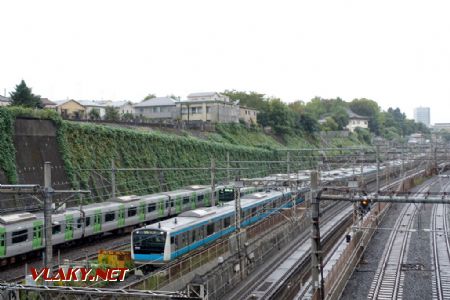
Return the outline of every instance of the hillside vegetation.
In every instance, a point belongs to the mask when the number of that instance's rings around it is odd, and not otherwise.
[[[286,159],[286,152],[276,151],[284,148],[305,147],[318,147],[321,143],[320,139],[292,133],[288,133],[281,136],[266,135],[259,129],[248,129],[241,125],[219,125],[216,132],[207,135],[207,140],[190,136],[186,137],[157,132],[149,132],[98,125],[63,121],[54,111],[17,108],[0,108],[0,144],[2,148],[0,155],[0,167],[6,175],[8,182],[16,183],[15,150],[13,144],[13,122],[16,117],[28,117],[52,120],[56,126],[59,149],[65,165],[65,169],[73,188],[83,188],[92,190],[92,196],[85,201],[97,201],[107,199],[111,194],[110,170],[113,159],[117,168],[169,167],[186,168],[208,168],[213,157],[218,168],[226,168],[227,152],[231,161],[269,161]],[[210,171],[206,169],[200,170],[142,171],[117,171],[116,178],[118,194],[143,194],[175,189],[190,184],[210,184]],[[259,163],[255,165],[243,164],[239,165],[235,163],[231,167],[240,167],[239,174],[243,177],[253,177],[284,171],[287,166],[279,164]],[[328,145],[339,146],[355,145],[360,142],[354,136],[347,139],[338,139],[330,140]],[[226,170],[217,170],[216,177],[219,181],[225,179],[227,175]],[[239,171],[232,171],[232,176],[236,175]]]

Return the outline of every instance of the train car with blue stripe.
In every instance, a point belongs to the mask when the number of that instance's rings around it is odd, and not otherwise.
[[[197,209],[185,212],[174,218],[169,219],[137,229],[132,232],[131,243],[131,254],[132,258],[136,264],[159,265],[165,264],[177,258],[225,236],[229,234],[235,230],[235,202],[231,201],[220,206]],[[270,190],[272,191],[261,192],[245,195],[241,200],[241,226],[246,227],[284,208],[292,207],[293,203],[290,190],[282,192],[283,191]],[[303,193],[294,200],[299,203],[304,200]]]

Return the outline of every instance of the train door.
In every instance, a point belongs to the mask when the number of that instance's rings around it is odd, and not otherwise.
[[[177,214],[181,213],[182,209],[182,197],[179,195],[176,197],[175,210]]]
[[[164,203],[164,199],[162,199],[157,203],[158,215],[160,217],[164,217],[164,210],[165,208]]]
[[[118,211],[118,227],[122,227],[125,226],[125,206],[122,204],[121,204]]]
[[[197,195],[194,191],[191,195],[190,199],[191,203],[191,209],[195,209],[197,205],[196,206]]]
[[[96,210],[94,217],[94,233],[98,233],[101,232],[102,216],[101,210]]]
[[[5,228],[0,227],[0,257],[5,256],[6,256],[6,232]]]
[[[204,206],[206,207],[211,205],[210,198],[211,194],[208,192],[204,194],[203,203]]]
[[[42,239],[43,231],[43,221],[39,221],[41,220],[33,222],[33,231],[32,248],[34,249],[41,248],[43,244],[43,237]]]
[[[140,202],[138,209],[138,217],[139,221],[143,222],[144,220],[145,222],[145,204],[144,202]]]
[[[66,215],[65,222],[66,220],[65,233],[65,241],[72,240],[73,238],[73,219],[73,215]]]

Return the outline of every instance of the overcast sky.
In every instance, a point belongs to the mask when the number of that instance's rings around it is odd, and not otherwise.
[[[300,99],[308,102],[313,96],[340,97],[346,100],[363,97],[375,100],[385,109],[398,106],[410,117],[415,106],[431,106],[431,122],[450,122],[450,1],[361,1],[276,1],[248,0],[200,1],[190,0],[98,1],[16,1],[1,1],[0,90],[9,92],[23,78],[35,93],[53,100],[72,99],[103,99],[140,101],[148,92],[162,96],[174,94],[185,98],[189,92],[236,90],[256,91],[281,98],[285,103]]]

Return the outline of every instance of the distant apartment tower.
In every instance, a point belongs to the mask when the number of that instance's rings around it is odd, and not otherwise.
[[[414,109],[414,119],[417,123],[418,122],[425,124],[428,128],[430,125],[430,108],[428,107],[418,107]]]

